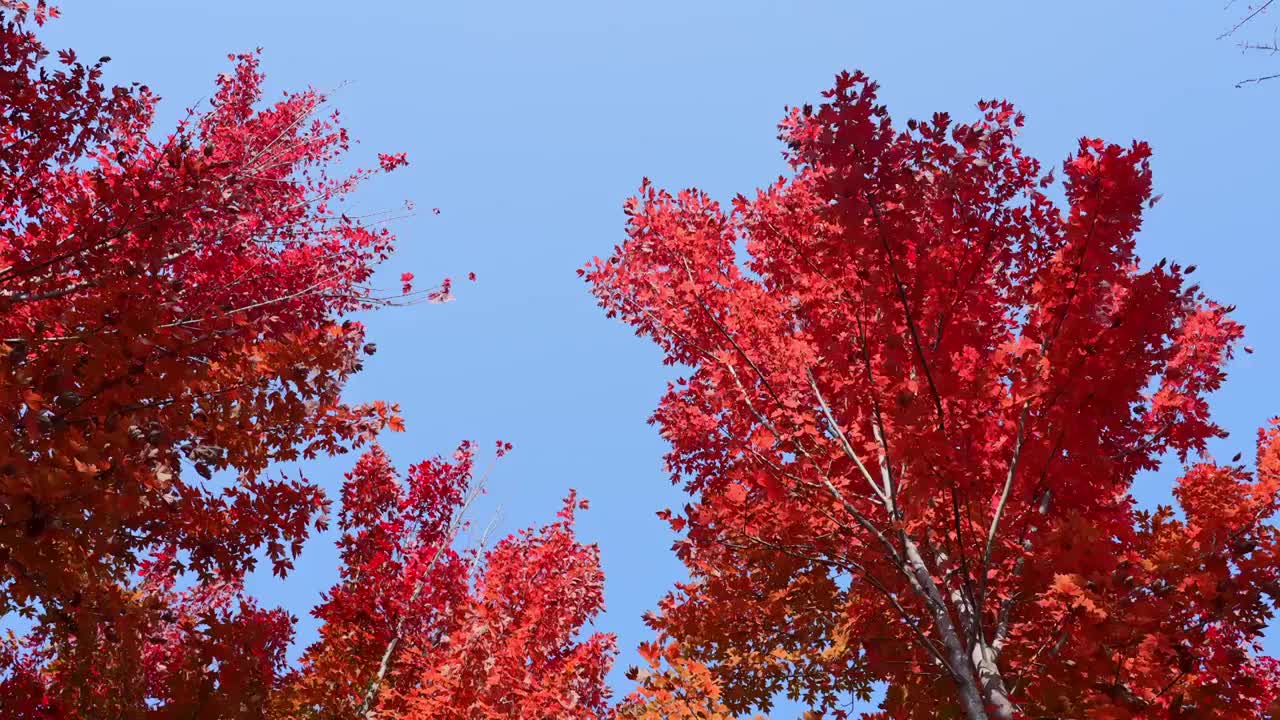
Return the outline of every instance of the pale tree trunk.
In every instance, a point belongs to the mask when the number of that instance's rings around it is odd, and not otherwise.
[[[971,669],[971,660],[965,648],[965,644],[957,632],[945,602],[932,578],[927,565],[914,542],[903,533],[902,538],[910,577],[914,577],[913,584],[922,595],[932,614],[947,653],[948,663],[951,667],[953,680],[956,685],[960,706],[968,720],[990,720],[983,698]]]
[[[997,662],[997,654],[986,638],[984,629],[981,625],[981,613],[977,611],[967,596],[957,588],[950,591],[950,598],[957,611],[969,651],[970,666],[966,667],[966,672],[970,667],[976,672],[988,713],[997,720],[1012,720],[1014,709]]]
[[[996,662],[995,655],[990,646],[983,641],[975,645],[973,652],[973,663],[977,670],[987,704],[991,711],[992,717],[998,720],[1011,720],[1014,716],[1014,707]]]

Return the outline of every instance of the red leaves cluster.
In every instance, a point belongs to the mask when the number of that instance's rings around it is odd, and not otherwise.
[[[1124,147],[1086,138],[1063,166],[1064,210],[1047,193],[1054,180],[1014,142],[1023,118],[1006,102],[980,102],[978,121],[962,125],[941,113],[896,129],[865,76],[845,74],[820,106],[794,109],[780,126],[794,173],[724,210],[695,189],[672,195],[646,183],[627,205],[627,241],[583,270],[602,306],[653,340],[691,375],[672,384],[653,418],[671,445],[668,467],[693,498],[682,515],[668,515],[692,578],[667,600],[654,624],[715,673],[729,708],[765,707],[780,690],[834,712],[848,692],[866,696],[874,682],[887,682],[886,717],[934,717],[940,705],[963,717],[1263,717],[1275,693],[1270,660],[1257,657],[1255,645],[1275,592],[1275,533],[1264,524],[1276,500],[1265,447],[1256,483],[1241,469],[1197,466],[1179,486],[1187,521],[1136,512],[1128,488],[1170,450],[1185,459],[1222,432],[1209,417],[1205,395],[1218,387],[1241,327],[1185,279],[1191,269],[1163,262],[1145,268],[1133,252],[1143,210],[1153,202],[1146,144]]]
[[[368,717],[394,709],[451,717],[598,717],[603,711],[612,640],[599,634],[580,641],[577,631],[601,609],[601,579],[596,552],[573,538],[571,512],[544,528],[505,540],[484,555],[462,555],[453,546],[471,475],[471,452],[413,467],[403,487],[377,448],[362,458],[344,488],[340,513],[343,577],[316,610],[324,629],[298,669],[284,664],[294,619],[282,611],[262,609],[242,591],[243,577],[263,558],[283,577],[311,531],[324,527],[329,500],[310,480],[271,477],[271,464],[343,452],[368,443],[381,429],[403,430],[397,407],[380,401],[353,407],[340,398],[345,382],[376,349],[350,314],[403,300],[372,289],[373,270],[393,249],[391,233],[341,212],[342,199],[375,171],[333,178],[326,171],[348,147],[347,135],[318,92],[307,90],[264,105],[257,54],[235,55],[206,107],[194,109],[167,138],[151,137],[154,96],[144,87],[106,87],[100,60],[90,66],[64,50],[53,63],[28,24],[56,14],[40,4],[0,1],[0,433],[0,615],[29,630],[0,643],[0,715],[18,718],[157,718]],[[378,157],[383,172],[408,163],[399,153]],[[420,298],[449,300],[449,280]]]
[[[264,555],[281,575],[324,510],[323,494],[308,482],[269,479],[268,463],[342,450],[369,437],[394,417],[388,406],[347,407],[338,396],[345,379],[359,367],[362,327],[341,317],[378,301],[363,285],[391,246],[392,236],[335,217],[327,209],[359,179],[328,180],[322,168],[346,148],[346,135],[332,120],[314,117],[324,98],[310,91],[257,110],[261,79],[254,55],[238,56],[205,110],[193,112],[175,133],[156,143],[149,136],[154,97],[143,87],[109,88],[101,83],[101,64],[83,65],[67,51],[56,70],[41,64],[45,51],[18,14],[0,20],[0,138],[0,194],[0,407],[8,440],[0,445],[0,609],[32,618],[43,652],[57,659],[57,693],[77,707],[101,678],[136,675],[145,634],[191,603],[214,603],[208,596],[163,593],[138,574],[148,561],[174,577],[189,573],[202,588],[230,587]],[[152,696],[147,684],[107,685],[94,697],[122,708]]]
[[[594,619],[603,607],[603,579],[596,547],[579,544],[572,535],[575,500],[571,494],[556,523],[505,538],[483,557],[472,595],[459,611],[460,622],[441,649],[420,654],[415,660],[425,669],[419,686],[403,694],[410,716],[461,720],[517,717],[541,720],[592,720],[605,716],[609,694],[605,680],[614,652],[614,637],[598,632],[579,639],[579,629]]]
[[[621,720],[734,720],[734,716],[721,699],[721,690],[712,674],[705,665],[682,657],[678,643],[673,641],[664,643],[642,643],[639,652],[650,667],[644,669],[632,668],[628,674],[629,678],[638,682],[638,688],[618,706],[616,717]]]
[[[381,153],[378,156],[379,164],[383,171],[388,172],[392,171],[400,167],[408,165],[407,153],[403,152],[399,152],[391,154]]]
[[[263,110],[256,109],[261,79],[254,55],[238,56],[234,72],[222,76],[208,110],[196,112],[162,143],[148,138],[153,98],[145,89],[105,88],[98,64],[50,71],[38,63],[44,49],[11,17],[1,27],[0,104],[4,109],[0,221],[0,403],[8,439],[0,448],[0,491],[6,499],[0,531],[7,582],[0,594],[4,609],[38,613],[48,622],[73,623],[77,613],[121,613],[130,602],[112,588],[128,585],[139,556],[164,550],[205,579],[237,575],[252,564],[254,551],[264,547],[280,573],[324,503],[310,483],[268,480],[263,474],[270,462],[339,451],[372,435],[392,418],[387,406],[350,407],[341,402],[338,391],[358,365],[363,329],[341,316],[377,302],[364,285],[391,247],[391,236],[333,216],[326,210],[359,179],[328,180],[322,168],[347,146],[345,133],[330,120],[313,117],[324,99],[313,91],[292,95]],[[222,490],[202,483],[218,471],[234,478]]]
[[[184,591],[177,591],[172,557],[162,555],[141,566],[134,601],[157,612],[157,617],[83,625],[75,641],[89,644],[86,633],[96,633],[91,640],[97,654],[92,658],[57,650],[56,629],[42,628],[22,640],[10,637],[2,667],[7,675],[2,683],[7,717],[52,718],[77,717],[88,710],[114,717],[140,717],[140,699],[145,698],[156,712],[173,712],[179,708],[201,708],[208,716],[253,717],[250,707],[264,703],[274,689],[276,676],[284,669],[285,652],[292,635],[293,618],[281,610],[264,610],[243,594],[238,582],[205,583]]]
[[[485,553],[458,553],[453,546],[474,489],[470,489],[472,449],[464,444],[452,462],[430,461],[410,468],[405,488],[400,485],[384,454],[376,447],[362,458],[344,485],[341,520],[342,578],[313,613],[323,621],[321,639],[308,650],[291,686],[281,694],[287,704],[277,710],[281,716],[360,717],[364,715],[472,719],[483,718],[601,718],[609,696],[603,680],[613,658],[613,637],[597,633],[581,640],[577,633],[601,611],[603,580],[596,549],[576,542],[572,531],[574,508],[584,505],[570,496],[556,523],[507,537]]]

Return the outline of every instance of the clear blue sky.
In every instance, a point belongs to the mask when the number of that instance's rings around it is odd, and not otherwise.
[[[1238,306],[1256,354],[1242,357],[1215,403],[1219,419],[1235,432],[1217,454],[1250,453],[1254,428],[1280,410],[1280,316],[1276,315],[1277,249],[1280,81],[1247,90],[1233,89],[1234,80],[1280,68],[1280,59],[1247,58],[1215,36],[1233,20],[1221,0],[1126,2],[672,2],[422,2],[303,0],[68,0],[47,35],[54,47],[75,47],[83,58],[111,55],[110,80],[146,82],[165,98],[161,127],[208,93],[229,52],[262,47],[271,88],[348,86],[336,97],[367,165],[378,151],[407,150],[413,165],[365,188],[360,203],[368,209],[395,207],[411,197],[425,213],[397,225],[402,250],[384,269],[388,285],[403,270],[428,278],[477,272],[480,283],[459,283],[458,302],[387,311],[367,320],[379,353],[349,388],[352,399],[388,398],[403,403],[409,431],[384,440],[400,467],[469,439],[509,439],[517,450],[499,465],[477,518],[483,523],[500,504],[506,531],[550,518],[570,485],[592,500],[592,510],[581,517],[580,534],[601,546],[606,571],[608,611],[598,626],[618,634],[623,654],[612,679],[621,690],[634,645],[647,637],[639,618],[681,573],[668,551],[672,537],[652,511],[679,501],[661,470],[662,443],[646,422],[667,377],[655,349],[597,311],[574,270],[622,238],[621,203],[645,174],[668,188],[697,185],[724,199],[768,182],[783,169],[774,130],[785,105],[814,101],[839,69],[863,68],[883,85],[883,98],[899,119],[945,109],[966,118],[980,97],[1009,97],[1030,116],[1023,142],[1044,160],[1059,162],[1082,134],[1153,143],[1157,189],[1165,195],[1141,235],[1140,252],[1199,264],[1198,277],[1210,294]],[[302,641],[313,637],[307,610],[334,578],[335,556],[328,539],[316,539],[286,585],[257,580],[253,590],[299,615]],[[1137,492],[1145,504],[1167,500],[1174,467],[1142,480]],[[336,489],[350,457],[308,465],[309,476]],[[786,705],[774,717],[795,716]]]

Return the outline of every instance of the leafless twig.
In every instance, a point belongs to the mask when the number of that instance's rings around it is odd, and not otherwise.
[[[1248,12],[1229,29],[1220,34],[1216,39],[1221,40],[1233,36],[1244,27],[1254,21],[1260,16],[1266,13],[1276,0],[1266,0],[1255,6],[1251,6]],[[1261,52],[1271,55],[1280,53],[1280,44],[1277,37],[1276,31],[1273,30],[1272,39],[1269,43],[1265,42],[1253,42],[1246,40],[1239,43],[1239,47],[1245,52]],[[1235,83],[1235,88],[1243,88],[1247,86],[1259,84],[1272,79],[1280,78],[1280,72],[1248,78]]]

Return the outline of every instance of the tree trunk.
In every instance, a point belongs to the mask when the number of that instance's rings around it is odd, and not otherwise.
[[[971,662],[960,636],[957,632],[945,602],[931,576],[927,565],[914,542],[904,534],[901,536],[910,573],[914,575],[916,590],[922,594],[926,604],[930,609],[947,652],[948,660],[957,689],[959,702],[967,720],[989,720],[982,697],[971,669]]]
[[[987,643],[978,643],[973,650],[973,664],[977,668],[987,706],[991,711],[991,716],[997,720],[1011,720],[1014,716],[1014,708],[1001,674],[995,660],[995,653]]]

